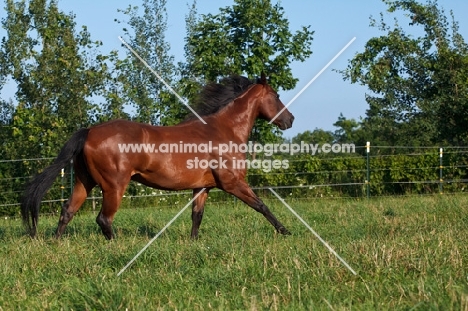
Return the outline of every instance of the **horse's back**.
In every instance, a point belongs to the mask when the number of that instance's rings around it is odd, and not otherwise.
[[[196,157],[200,159],[210,157],[208,153],[199,154],[185,153],[180,150],[173,152],[164,152],[160,146],[179,145],[189,140],[194,143],[199,143],[202,135],[197,133],[197,127],[189,124],[182,124],[178,126],[155,126],[123,120],[114,120],[90,128],[84,151],[84,155],[89,171],[99,185],[107,180],[112,179],[128,180],[133,179],[144,184],[157,188],[180,190],[208,186],[214,186],[215,182],[210,169],[189,169],[186,164]]]

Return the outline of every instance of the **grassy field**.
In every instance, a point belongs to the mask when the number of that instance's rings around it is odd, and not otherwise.
[[[114,223],[117,239],[109,242],[105,240],[94,221],[94,212],[79,213],[68,227],[66,236],[59,240],[52,238],[58,217],[41,217],[39,227],[39,238],[34,240],[25,236],[20,221],[16,219],[0,219],[0,283],[2,287],[0,310],[28,310],[51,309],[76,310],[209,310],[412,310],[468,310],[468,196],[459,195],[358,200],[316,200],[302,201],[286,200],[359,274],[354,276],[279,202],[273,198],[265,200],[277,216],[293,234],[287,237],[276,234],[263,217],[241,203],[227,206],[214,203],[208,204],[198,241],[190,241],[190,211],[186,212],[118,278],[118,273],[182,207],[142,209],[120,209]]]

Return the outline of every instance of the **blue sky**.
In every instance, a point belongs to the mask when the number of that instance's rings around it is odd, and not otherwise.
[[[312,45],[313,55],[305,62],[292,64],[293,74],[300,80],[295,90],[281,93],[281,99],[285,104],[299,92],[353,37],[357,38],[348,49],[291,105],[289,110],[295,115],[295,122],[292,128],[284,132],[284,137],[292,137],[299,133],[317,128],[335,131],[333,124],[342,112],[345,117],[358,119],[365,114],[367,107],[365,100],[366,87],[356,85],[352,85],[347,81],[343,81],[341,75],[331,69],[346,69],[348,60],[363,49],[366,42],[372,37],[383,34],[376,29],[369,27],[369,16],[379,17],[380,12],[386,13],[386,7],[381,0],[361,0],[357,1],[335,0],[322,1],[310,0],[283,0],[281,4],[290,23],[290,27],[293,32],[308,24],[315,33]],[[109,1],[73,0],[59,0],[59,6],[64,12],[75,12],[77,25],[86,25],[94,40],[100,40],[104,43],[103,52],[122,48],[118,36],[123,35],[122,24],[117,24],[114,19],[123,19],[124,15],[116,10],[127,8],[129,4],[140,5],[141,1],[115,0]],[[171,52],[178,61],[182,61],[185,32],[185,17],[192,0],[168,0],[167,10],[168,16],[168,31],[165,38],[171,44]],[[445,9],[447,15],[452,9],[459,24],[461,33],[468,41],[468,20],[464,17],[468,11],[468,0],[438,0],[439,6]],[[233,0],[198,0],[198,12],[202,14],[217,13],[220,7],[233,5]],[[400,16],[399,20],[401,25],[406,25],[407,21]],[[391,23],[394,15],[387,15],[386,20]],[[1,9],[0,18],[5,17],[5,12]],[[0,28],[0,37],[4,37],[4,31]]]

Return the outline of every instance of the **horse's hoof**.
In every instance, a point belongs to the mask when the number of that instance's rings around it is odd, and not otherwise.
[[[291,235],[291,232],[284,227],[280,227],[278,230],[279,233],[283,235]]]

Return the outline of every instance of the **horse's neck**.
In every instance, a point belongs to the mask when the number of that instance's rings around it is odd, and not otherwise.
[[[256,104],[253,99],[243,98],[238,98],[216,114],[216,127],[223,128],[226,132],[230,132],[238,141],[243,142],[247,141],[254,124],[256,117],[257,119],[258,114],[256,110]]]

